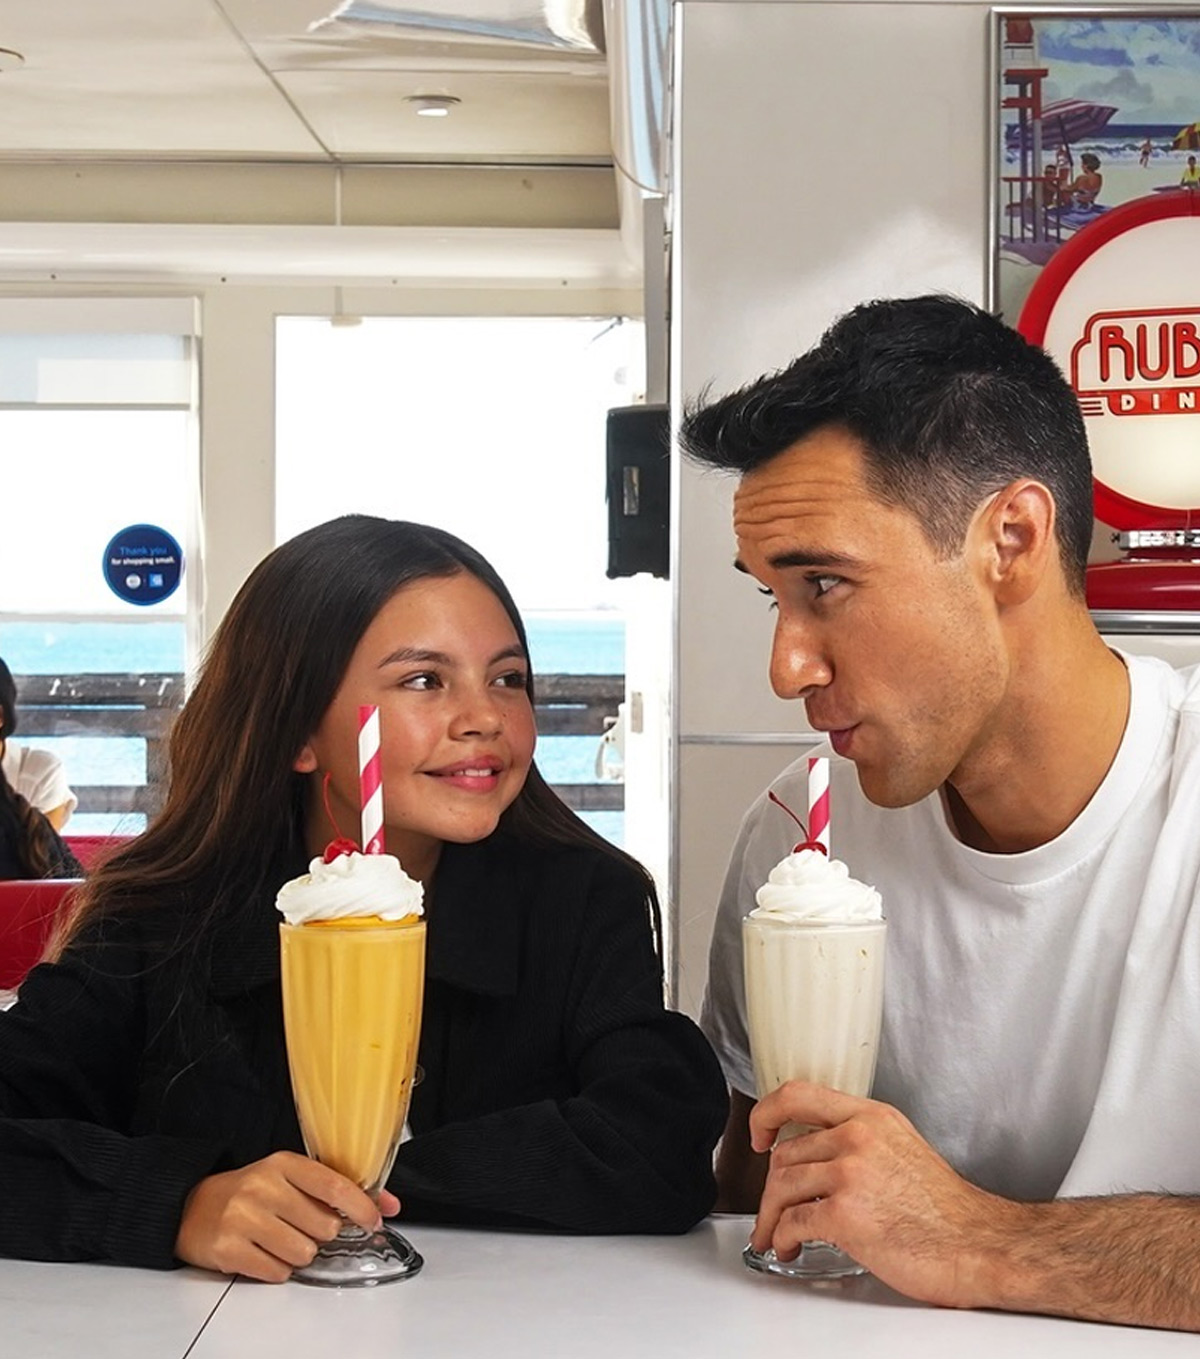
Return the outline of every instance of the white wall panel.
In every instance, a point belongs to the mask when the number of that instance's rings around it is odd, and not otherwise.
[[[866,298],[947,289],[978,300],[983,296],[986,255],[987,12],[983,6],[902,4],[685,3],[681,8],[674,255],[675,393],[691,398],[709,383],[719,393],[783,364],[814,341],[837,313]],[[795,714],[772,696],[761,678],[768,621],[757,616],[752,588],[728,569],[734,551],[727,510],[730,488],[719,478],[691,471],[682,478],[680,512],[680,645],[685,659],[721,655],[721,665],[684,664],[678,691],[680,734],[731,729],[778,732],[796,724]]]
[[[677,408],[709,385],[717,394],[783,365],[813,342],[836,314],[870,297],[944,290],[983,301],[987,245],[988,10],[985,5],[946,3],[790,3],[684,0],[677,7],[673,270],[672,396]],[[707,747],[697,744],[713,733],[781,734],[804,727],[802,708],[773,697],[766,676],[772,616],[749,580],[734,572],[729,479],[685,466],[678,480],[677,608],[679,651],[675,690],[677,746],[675,888],[682,1005],[697,1005],[719,874],[744,806],[793,752],[761,746]]]

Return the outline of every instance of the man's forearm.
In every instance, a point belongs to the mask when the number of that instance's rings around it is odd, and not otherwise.
[[[973,1304],[1125,1324],[1200,1331],[1200,1198],[1140,1194],[1028,1204],[1008,1201],[981,1235],[974,1257],[978,1295]]]

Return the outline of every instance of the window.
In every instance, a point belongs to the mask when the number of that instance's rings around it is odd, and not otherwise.
[[[609,675],[619,699],[624,663],[623,591],[626,583],[606,579],[607,547],[604,459],[606,413],[611,406],[632,404],[643,387],[643,338],[640,324],[620,318],[438,318],[371,318],[355,326],[332,326],[327,319],[281,318],[277,328],[277,541],[344,512],[360,512],[432,523],[462,537],[482,552],[505,579],[528,625],[535,674]],[[596,778],[600,725],[585,734],[549,734],[555,718],[543,714],[537,759],[543,772],[602,834],[621,840],[621,787]]]
[[[200,571],[188,569],[198,546],[198,463],[195,400],[195,303],[189,299],[55,299],[0,301],[0,475],[10,510],[0,542],[0,652],[18,680],[20,729],[16,741],[49,749],[61,758],[80,803],[67,831],[92,834],[139,831],[160,797],[156,753],[182,696]],[[146,607],[117,597],[105,581],[104,552],[112,537],[131,525],[154,525],[169,534],[184,548],[184,575],[179,589]]]

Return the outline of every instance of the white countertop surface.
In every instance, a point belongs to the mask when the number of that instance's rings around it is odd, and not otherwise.
[[[180,1359],[232,1285],[230,1279],[189,1268],[168,1273],[100,1264],[53,1264],[0,1259],[0,1354],[6,1359]]]
[[[0,1261],[0,1334],[3,1353],[27,1359],[324,1359],[337,1354],[362,1359],[517,1359],[732,1359],[736,1356],[827,1355],[866,1359],[1152,1359],[1197,1354],[1197,1336],[1038,1317],[929,1308],[900,1297],[869,1277],[814,1285],[754,1275],[739,1262],[750,1218],[713,1218],[682,1238],[625,1237],[575,1238],[424,1228],[405,1229],[426,1260],[425,1270],[411,1281],[353,1291],[234,1282],[188,1270],[164,1274],[93,1265],[42,1265]]]

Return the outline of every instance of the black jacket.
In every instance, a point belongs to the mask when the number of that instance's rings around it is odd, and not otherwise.
[[[444,847],[429,913],[426,999],[419,1060],[425,1072],[409,1112],[414,1138],[401,1147],[389,1184],[408,1219],[592,1233],[684,1232],[709,1210],[715,1194],[710,1157],[726,1115],[725,1087],[714,1057],[691,1020],[665,1010],[645,906],[631,870],[592,849],[529,850],[493,837],[479,845]],[[0,1019],[0,1255],[54,1260],[100,1258],[128,1264],[169,1267],[184,1197],[199,1179],[285,1149],[302,1150],[287,1071],[280,1002],[277,913],[268,897],[206,934],[203,948],[179,943],[196,927],[185,902],[94,926],[61,962],[31,971],[15,1007]]]

